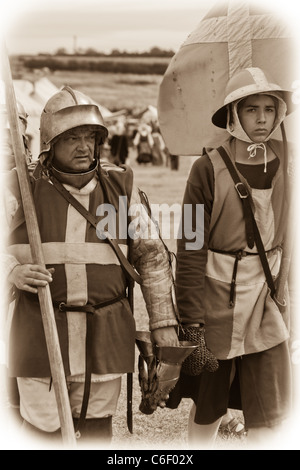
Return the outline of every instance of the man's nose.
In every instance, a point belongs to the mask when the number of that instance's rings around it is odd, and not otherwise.
[[[88,144],[86,139],[83,137],[78,140],[77,148],[81,150],[86,150],[88,148]]]
[[[264,111],[260,111],[258,115],[258,122],[266,122],[266,118],[265,113]]]

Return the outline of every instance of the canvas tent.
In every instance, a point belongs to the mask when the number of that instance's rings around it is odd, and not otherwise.
[[[295,42],[291,36],[291,28],[271,10],[266,11],[251,2],[241,1],[230,1],[223,3],[218,3],[206,14],[197,27],[189,36],[172,59],[160,85],[158,100],[158,116],[161,132],[171,153],[182,155],[200,155],[204,146],[216,145],[224,139],[226,132],[215,127],[211,122],[211,116],[223,104],[225,87],[230,77],[241,68],[250,67],[261,67],[273,77],[275,81],[284,88],[292,91],[293,83],[296,79],[294,69],[296,53],[294,52]]]
[[[140,117],[143,122],[148,123],[157,123],[158,117],[157,108],[152,105],[148,105],[146,109],[142,112]]]
[[[27,134],[29,138],[31,152],[32,152],[33,159],[37,159],[39,151],[39,135],[40,117],[43,107],[47,100],[49,95],[50,91],[45,94],[44,98],[39,94],[35,94],[35,86],[33,83],[26,80],[15,80],[13,81],[16,98],[24,107],[28,115],[28,119]],[[48,91],[51,87],[51,93],[53,92],[52,83],[50,82],[48,83],[52,86],[48,88]]]

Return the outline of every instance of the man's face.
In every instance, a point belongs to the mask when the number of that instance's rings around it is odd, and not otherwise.
[[[64,132],[54,145],[54,153],[53,164],[57,169],[68,172],[80,173],[89,169],[94,159],[95,140],[96,132],[88,127],[78,127]]]
[[[241,125],[246,133],[253,142],[258,143],[265,141],[265,140],[273,128],[276,116],[276,110],[275,103],[272,97],[265,95],[251,95],[241,102],[238,109],[238,114]]]

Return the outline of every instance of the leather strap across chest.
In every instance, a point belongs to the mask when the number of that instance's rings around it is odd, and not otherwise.
[[[236,190],[242,203],[246,228],[246,236],[248,245],[251,249],[255,242],[269,288],[271,292],[271,296],[274,297],[275,293],[275,287],[272,275],[266,255],[265,250],[255,218],[251,206],[251,196],[245,184],[241,181],[237,172],[230,158],[224,148],[221,145],[218,150],[234,182]],[[249,243],[250,240],[251,246]]]
[[[57,191],[79,212],[93,227],[97,228],[98,221],[74,196],[52,175],[50,175],[50,179],[54,186]],[[123,253],[115,239],[106,231],[104,234],[108,242],[113,249],[119,261],[125,272],[127,278],[136,282],[141,285],[142,284],[142,280],[139,274],[135,271],[133,267]]]

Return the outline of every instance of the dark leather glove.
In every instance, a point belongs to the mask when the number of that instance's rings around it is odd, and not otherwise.
[[[215,372],[219,366],[218,361],[211,351],[206,347],[205,337],[204,336],[205,330],[203,326],[187,326],[181,325],[179,329],[179,340],[184,341],[188,341],[199,344],[199,345],[185,360],[182,365],[182,372],[187,375],[194,376],[198,375],[205,369],[210,372]]]

